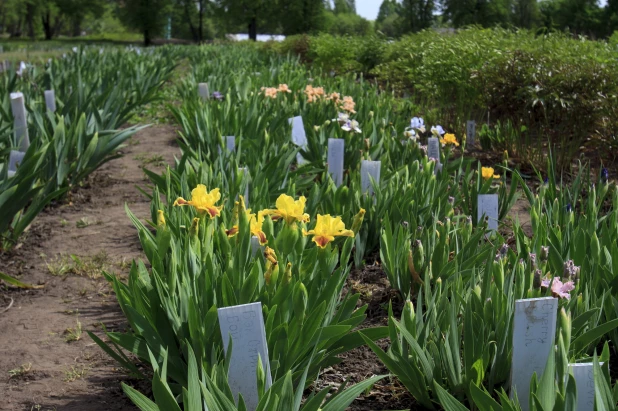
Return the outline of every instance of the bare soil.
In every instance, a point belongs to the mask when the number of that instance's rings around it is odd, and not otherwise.
[[[42,289],[24,291],[0,285],[0,410],[136,410],[121,390],[120,382],[125,381],[147,392],[150,382],[132,380],[91,340],[85,331],[91,331],[103,338],[102,325],[109,330],[124,330],[126,324],[113,292],[101,274],[101,269],[126,276],[132,260],[143,257],[137,233],[126,215],[125,202],[141,220],[150,220],[150,201],[137,190],[136,186],[147,187],[148,182],[141,168],[157,169],[161,164],[172,164],[174,155],[179,155],[179,151],[172,143],[176,136],[175,129],[164,125],[145,129],[136,134],[121,151],[122,156],[109,162],[95,172],[83,186],[75,189],[67,199],[46,209],[36,220],[13,252],[0,256],[0,271],[15,276],[22,282],[43,285]]]
[[[387,277],[378,260],[376,255],[372,264],[368,264],[360,270],[352,271],[347,282],[347,289],[361,295],[359,304],[367,304],[367,318],[361,328],[388,326],[388,316],[389,302],[392,306],[393,314],[398,319],[401,315],[403,304],[398,292],[391,288]],[[324,371],[320,377],[337,387],[348,378],[348,386],[362,381],[376,375],[388,375],[390,372],[368,346],[362,346],[347,353],[340,355],[342,362]],[[397,379],[388,377],[376,383],[370,390],[357,398],[348,409],[352,411],[397,410],[419,410],[424,409],[416,404],[414,399]],[[390,344],[388,339],[383,339],[376,342],[382,350],[387,350]]]

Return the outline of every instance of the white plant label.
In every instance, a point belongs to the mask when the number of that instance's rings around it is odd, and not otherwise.
[[[593,366],[593,363],[578,363],[574,364],[569,364],[569,368],[575,379],[577,391],[577,404],[576,409],[579,411],[594,411],[595,389]]]
[[[209,88],[208,83],[199,83],[198,86],[198,91],[199,95],[202,100],[208,100],[210,97]]]
[[[244,197],[245,204],[248,208],[249,204],[249,172],[248,167],[239,167],[238,170],[238,174],[241,179],[244,183],[245,184]]]
[[[556,326],[558,299],[551,297],[515,300],[512,365],[511,374],[511,396],[516,392],[523,411],[529,411],[530,383],[532,376],[535,372],[539,380],[543,372],[549,355],[554,355],[553,349]]]
[[[226,151],[226,155],[230,155],[229,154],[234,152],[235,150],[235,136],[225,136],[224,139]],[[218,150],[219,155],[222,155],[223,152],[221,146],[220,147],[219,145]]]
[[[15,172],[23,160],[23,159],[26,153],[18,151],[12,150],[10,151],[9,162],[9,171],[11,171]]]
[[[12,111],[14,119],[14,130],[15,144],[19,147],[21,152],[26,152],[30,144],[29,139],[27,125],[27,115],[25,107],[24,97],[21,92],[10,93]]]
[[[56,111],[56,107],[55,94],[54,90],[45,90],[44,92],[44,96],[47,109],[53,113],[57,112]]]
[[[292,125],[292,142],[296,145],[304,149],[307,147],[307,142],[306,133],[304,127],[303,121],[301,116],[297,116],[292,118],[288,119],[288,123]],[[297,156],[297,162],[299,165],[305,163],[305,161],[300,152]]]
[[[482,223],[482,219],[487,219],[488,229],[494,231],[498,229],[499,216],[498,209],[498,194],[479,194],[477,202],[477,221],[479,224]]]
[[[270,372],[268,352],[261,302],[254,303],[217,309],[224,349],[227,356],[230,336],[232,340],[232,351],[228,379],[230,387],[237,400],[237,394],[242,394],[248,411],[255,411],[258,404],[257,371],[258,361],[260,357],[266,377],[266,390],[270,387],[272,383]]]
[[[428,138],[428,143],[427,152],[428,158],[432,159],[431,158],[435,159],[438,164],[441,164],[440,155],[440,143],[439,139],[435,137],[430,137],[432,138]]]
[[[255,257],[258,251],[262,251],[263,250],[263,246],[259,243],[259,238],[256,236],[252,236],[251,238],[251,242],[252,256]]]
[[[361,190],[363,194],[367,192],[370,196],[374,194],[373,187],[371,183],[371,178],[373,178],[378,185],[380,182],[380,176],[381,162],[377,161],[361,160]]]
[[[338,139],[328,138],[328,150],[327,155],[328,171],[336,185],[338,187],[342,184],[343,180],[344,166],[344,139]]]
[[[474,120],[468,120],[466,126],[466,145],[470,148],[474,146],[475,142],[476,128],[476,124]]]
[[[25,155],[25,153],[19,151],[11,150],[10,153],[8,167],[8,171],[7,176],[12,178],[15,174],[19,165],[21,164]]]
[[[235,136],[226,136],[226,149],[231,153],[235,151]]]

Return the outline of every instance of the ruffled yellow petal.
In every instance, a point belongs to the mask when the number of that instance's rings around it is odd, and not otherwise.
[[[258,239],[260,245],[266,245],[268,242],[266,236],[266,235],[263,231],[259,231],[254,233],[253,233]]]
[[[238,233],[239,229],[237,225],[235,225],[230,229],[225,231],[228,238],[234,237],[237,233]]]
[[[197,211],[202,214],[208,213],[211,218],[219,216],[223,207],[214,205],[219,201],[221,197],[219,188],[216,188],[208,192],[205,185],[199,183],[192,191],[192,197],[189,202],[180,196],[174,203],[175,206],[191,205],[196,208]]]
[[[337,235],[339,236],[354,237],[355,235],[355,233],[351,230],[343,230]]]
[[[303,236],[316,235],[315,230],[310,230],[308,231],[304,229],[302,230]]]
[[[276,201],[276,210],[263,210],[263,214],[272,216],[272,220],[276,220],[282,218],[289,224],[293,224],[297,221],[305,222],[309,222],[309,215],[304,212],[306,202],[306,198],[302,195],[297,201],[292,197],[282,193]]]
[[[343,222],[340,217],[333,217],[329,215],[318,215],[315,227],[314,229],[309,231],[303,230],[303,235],[313,235],[313,240],[319,247],[324,248],[328,243],[332,241],[338,236],[354,237],[355,233],[351,230],[346,230]]]
[[[263,215],[266,216],[271,216],[271,219],[274,221],[278,221],[276,220],[283,218],[277,209],[264,209],[266,210],[262,210]]]
[[[314,236],[312,241],[313,241],[321,248],[325,248],[327,244],[335,239],[334,236],[322,235],[318,235]]]
[[[175,201],[173,205],[174,206],[179,206],[190,205],[190,203],[188,201],[181,197],[178,197]]]
[[[221,206],[218,207],[214,206],[212,207],[206,207],[206,210],[209,214],[211,218],[213,218],[220,215],[221,212],[223,207]]]

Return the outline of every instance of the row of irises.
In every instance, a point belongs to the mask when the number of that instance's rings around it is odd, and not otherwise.
[[[92,172],[114,156],[115,150],[137,131],[140,127],[130,127],[120,130],[140,106],[149,103],[157,97],[158,89],[169,77],[174,66],[173,59],[160,53],[147,58],[138,56],[131,52],[110,49],[103,53],[96,49],[78,49],[62,58],[51,60],[43,67],[20,64],[18,71],[6,70],[0,78],[0,89],[4,97],[0,106],[0,192],[4,193],[0,200],[0,251],[14,246],[23,232],[41,210],[52,201],[57,199],[82,182]]]
[[[613,293],[617,221],[615,191],[604,180],[582,200],[581,193],[593,187],[584,169],[572,190],[559,189],[553,171],[536,196],[505,163],[485,168],[462,156],[467,145],[437,125],[427,131],[418,109],[353,78],[330,78],[308,71],[293,58],[275,58],[244,48],[205,47],[188,50],[195,72],[178,89],[185,100],[172,112],[181,128],[182,160],[162,174],[147,172],[155,187],[151,198],[154,233],[131,214],[152,269],[136,263],[126,285],[109,275],[133,331],[127,334],[109,333],[112,344],[104,347],[128,368],[139,370],[112,346],[123,347],[152,365],[154,402],[126,386],[127,393],[143,409],[171,408],[228,410],[245,409],[226,381],[228,362],[218,330],[217,308],[261,301],[273,384],[267,391],[263,366],[257,369],[259,409],[343,409],[362,389],[362,384],[327,397],[329,389],[317,390],[302,404],[302,391],[319,379],[320,369],[338,362],[337,354],[367,343],[420,404],[427,408],[503,410],[530,409],[572,409],[577,388],[568,373],[568,363],[594,361],[596,347],[604,347],[595,366],[596,406],[613,409],[618,396],[609,383],[609,338],[615,345],[618,314]],[[560,298],[560,318],[555,338],[557,353],[550,356],[541,380],[531,376],[531,403],[523,404],[507,395],[513,348],[514,300],[552,295]],[[360,295],[342,290],[351,268],[351,258],[358,268],[377,255],[390,282],[404,302],[400,319],[389,315],[389,326],[354,330],[364,320],[366,306],[357,307]],[[505,219],[520,186],[533,207],[532,238],[525,235],[522,225]],[[477,221],[477,194],[498,193],[500,230],[491,234],[482,220]],[[344,139],[345,176],[338,186],[328,172],[328,136]],[[361,184],[361,160],[380,160],[380,178],[371,182],[373,195]],[[307,143],[300,148],[292,143],[289,118],[302,114]],[[197,83],[206,81],[216,93],[211,100],[198,99]],[[443,146],[440,153],[421,144],[434,135]],[[392,345],[385,353],[372,341],[389,336]],[[223,136],[234,135],[235,149],[226,151]],[[600,207],[608,196],[614,196],[610,210]]]

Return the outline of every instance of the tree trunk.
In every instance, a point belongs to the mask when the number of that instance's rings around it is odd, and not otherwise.
[[[52,30],[53,30],[52,36],[57,36],[59,33],[63,25],[63,19],[59,16],[57,16]]]
[[[249,23],[248,30],[249,39],[255,41],[257,40],[257,22],[255,17],[252,17]]]
[[[143,35],[144,33],[144,46],[147,47],[151,45],[151,39],[150,34],[148,29],[145,29]]]
[[[72,24],[72,35],[73,37],[77,37],[81,36],[81,18],[79,17],[77,17],[73,19]]]
[[[12,24],[11,29],[11,33],[10,37],[13,38],[21,37],[22,31],[21,29],[23,20],[20,18],[19,18],[16,24]]]
[[[29,37],[33,40],[35,40],[34,21],[34,6],[28,3],[27,8],[27,13],[26,20],[27,18],[28,31]]]
[[[185,12],[186,20],[188,21],[190,29],[194,42],[198,42],[199,40],[198,34],[194,26],[190,17],[189,8],[190,1],[185,1]]]
[[[203,18],[204,14],[203,5],[203,1],[201,0],[199,2],[199,42],[200,44],[203,40]]]
[[[53,31],[51,23],[51,14],[49,10],[47,10],[47,11],[44,15],[43,13],[42,19],[43,29],[44,27],[45,40],[51,40],[53,35]]]

